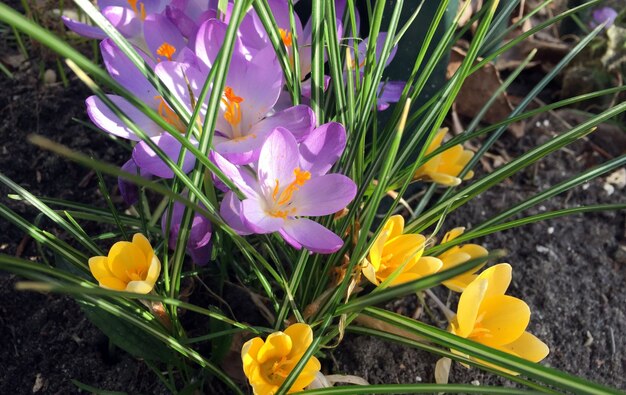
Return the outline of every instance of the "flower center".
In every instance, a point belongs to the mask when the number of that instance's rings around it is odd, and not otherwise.
[[[236,138],[241,137],[238,126],[240,124],[242,117],[242,113],[240,103],[244,101],[244,99],[236,95],[231,87],[226,86],[224,90],[223,96],[221,100],[225,107],[224,116],[225,120],[232,126],[235,139]]]
[[[291,32],[289,32],[283,29],[279,29],[280,36],[284,45],[288,47],[292,46],[292,40],[293,38]]]
[[[468,338],[476,340],[479,340],[485,338],[489,338],[493,337],[490,330],[486,328],[483,328],[481,322],[484,317],[485,313],[483,311],[477,318],[474,327],[472,331],[469,335]]]
[[[182,133],[186,131],[186,127],[175,112],[169,107],[165,101],[162,96],[157,95],[153,98],[158,101],[158,106],[157,110],[162,119]]]
[[[145,8],[143,3],[139,3],[139,9],[137,6],[138,0],[127,0],[128,3],[131,8],[135,13],[140,15],[141,20],[144,21],[146,17],[146,13]]]
[[[176,51],[176,48],[170,44],[166,42],[162,42],[164,43],[157,49],[156,54],[163,57],[167,58],[167,60],[171,61],[173,56]]]
[[[142,281],[145,279],[145,275],[146,275],[145,271],[140,268],[134,268],[136,269],[127,270],[126,273],[130,280],[131,281]]]
[[[289,208],[293,194],[311,178],[311,173],[307,171],[303,171],[298,167],[294,169],[295,180],[288,185],[281,191],[279,180],[275,179],[275,186],[272,192],[272,199],[275,206],[269,213],[272,216],[285,219],[290,214],[295,213],[295,208]]]

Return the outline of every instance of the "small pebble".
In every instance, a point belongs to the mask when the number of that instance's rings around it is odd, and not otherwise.
[[[57,76],[55,71],[51,69],[47,69],[44,73],[43,78],[44,84],[49,85],[53,84],[57,81]]]
[[[470,382],[472,383],[471,384],[475,386],[480,386],[480,382],[478,380],[474,380]]]
[[[554,227],[548,227],[547,229],[547,233],[551,235],[552,234],[554,233]]]

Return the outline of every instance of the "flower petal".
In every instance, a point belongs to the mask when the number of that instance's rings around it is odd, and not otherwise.
[[[151,55],[159,61],[176,60],[182,51],[186,46],[186,42],[183,36],[173,23],[165,16],[160,14],[152,14],[147,16],[143,22],[145,40]],[[169,58],[159,54],[159,50],[163,44],[167,44],[174,49],[173,55]]]
[[[292,339],[292,344],[291,355],[298,355],[303,354],[312,342],[313,338],[313,333],[311,328],[309,325],[302,323],[297,323],[292,325],[285,329],[284,333],[288,335]]]
[[[292,206],[296,210],[295,214],[303,216],[321,216],[335,213],[346,207],[355,197],[357,190],[356,184],[349,178],[340,174],[328,174],[323,176],[315,177],[308,181],[294,193],[291,200]]]
[[[267,211],[264,202],[256,199],[247,199],[241,202],[241,217],[244,225],[255,233],[263,234],[275,232],[282,228],[285,222],[283,218],[270,215]]]
[[[508,344],[496,347],[506,352],[512,353],[532,362],[538,362],[544,359],[549,353],[549,349],[547,345],[529,332],[524,332],[518,339]]]
[[[170,167],[150,148],[146,142],[142,141],[133,148],[133,159],[139,167],[153,175],[163,178],[172,178],[174,174]],[[164,153],[170,159],[176,164],[180,153],[182,145],[175,138],[165,133],[159,136],[150,138]],[[182,168],[183,172],[187,173],[192,170],[196,159],[194,155],[187,151],[182,164]]]
[[[256,337],[251,339],[244,344],[241,351],[241,356],[243,364],[243,369],[246,376],[250,377],[252,370],[254,366],[258,366],[257,358],[259,350],[263,346],[264,342],[260,337]]]
[[[146,281],[130,281],[126,287],[126,291],[128,292],[132,292],[140,294],[147,294],[151,292],[154,287],[154,283],[149,283]]]
[[[269,335],[262,346],[259,349],[257,357],[258,362],[262,364],[268,361],[286,356],[291,352],[292,346],[292,340],[289,336],[282,332],[276,332]]]
[[[459,336],[467,338],[474,329],[479,309],[487,291],[489,284],[487,280],[478,278],[467,287],[461,295],[459,301],[457,310],[456,323],[457,323],[455,333]]]
[[[65,16],[62,16],[62,20],[66,27],[79,35],[89,38],[98,39],[103,39],[107,38],[107,34],[103,30],[98,27],[79,22],[75,20],[69,18]]]
[[[108,266],[107,257],[103,256],[96,256],[90,258],[88,262],[90,270],[95,279],[99,281],[104,278],[109,277],[114,277],[113,273],[109,270]]]
[[[299,243],[303,247],[308,249],[313,252],[327,254],[332,253],[340,249],[343,244],[343,240],[334,233],[318,223],[306,218],[300,218],[285,221],[282,230]]]
[[[503,295],[506,291],[512,279],[512,267],[507,263],[500,263],[485,270],[479,275],[478,279],[484,279],[488,281],[489,285],[484,297],[498,295]]]
[[[498,346],[508,344],[519,338],[524,332],[530,320],[530,309],[526,303],[520,299],[505,295],[496,295],[492,296],[486,296],[482,302],[478,314],[484,316],[480,322],[481,328],[489,330],[489,336],[485,336],[479,340],[482,343],[491,346]]]
[[[259,181],[266,191],[271,191],[275,188],[277,181],[282,189],[290,184],[295,178],[294,171],[299,165],[299,153],[296,140],[287,129],[281,128],[276,128],[269,136],[262,146],[259,158],[257,171]]]
[[[251,234],[250,230],[246,227],[241,218],[241,202],[232,191],[227,191],[220,205],[220,214],[224,221],[240,235],[246,235]]]
[[[107,38],[100,43],[100,48],[104,64],[109,74],[118,82],[127,89],[140,98],[148,105],[154,104],[154,97],[159,95],[158,92],[147,79],[135,66],[131,61],[111,39]],[[147,56],[141,50],[137,49],[137,53],[141,56],[149,68],[154,70],[155,65],[154,61]]]
[[[344,150],[346,145],[346,135],[345,128],[340,124],[335,122],[331,122],[320,126],[313,131],[299,146],[301,158],[300,163],[301,168],[310,172],[315,175],[322,175],[327,173],[334,164],[340,157]]]
[[[107,132],[119,137],[135,141],[141,140],[101,99],[96,96],[90,96],[86,101],[88,116],[95,125]],[[129,102],[120,96],[112,95],[106,95],[121,111],[125,113],[132,122],[140,129],[150,137],[156,136],[162,133],[163,129],[159,126],[147,116],[137,109]]]

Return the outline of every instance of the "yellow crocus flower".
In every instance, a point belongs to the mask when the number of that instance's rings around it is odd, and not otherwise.
[[[434,257],[421,257],[426,243],[425,237],[419,234],[403,234],[404,226],[404,218],[400,215],[393,215],[386,223],[369,251],[369,260],[362,269],[364,275],[371,283],[378,285],[397,270],[401,270],[389,285],[396,285],[417,279],[437,272],[442,266],[442,261]]]
[[[123,241],[115,243],[111,248],[107,256],[97,256],[89,259],[89,267],[92,274],[102,287],[116,290],[147,294],[153,289],[161,270],[161,264],[154,252],[147,238],[141,234],[135,234],[131,242]]]
[[[443,263],[441,270],[449,269],[476,258],[488,255],[488,251],[482,246],[475,244],[464,244],[455,246],[442,253],[438,257]],[[462,274],[441,283],[451,290],[457,292],[462,292],[477,276],[475,273],[484,266],[484,263]],[[457,227],[448,232],[442,239],[441,244],[448,242],[463,234],[465,228],[461,227]]]
[[[297,323],[290,326],[283,332],[279,331],[271,334],[264,340],[259,337],[255,337],[244,344],[241,353],[244,373],[253,389],[255,395],[271,395],[275,394],[312,342],[313,333],[309,325],[301,323]],[[307,362],[304,368],[287,393],[301,391],[314,380],[321,367],[320,363],[317,358],[311,357]]]
[[[475,154],[471,151],[465,150],[460,143],[434,156],[424,164],[418,168],[413,178],[414,180],[425,179],[442,185],[451,186],[455,186],[460,184],[462,180],[458,176],[462,170]],[[426,151],[426,155],[430,154],[440,147],[449,128],[443,128],[438,133],[433,140]],[[466,180],[471,179],[474,175],[473,171],[469,171],[467,175],[462,179]]]
[[[530,308],[525,302],[519,299],[505,294],[512,277],[512,267],[506,263],[501,263],[483,271],[461,294],[456,315],[450,326],[450,331],[457,335],[517,356],[533,362],[538,362],[545,358],[549,352],[547,345],[530,333],[525,331],[529,323],[530,317]]]

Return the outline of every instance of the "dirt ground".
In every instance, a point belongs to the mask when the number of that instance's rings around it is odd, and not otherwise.
[[[504,248],[510,252],[505,260],[514,266],[514,279],[509,293],[525,300],[533,312],[529,330],[547,343],[552,351],[544,364],[625,390],[626,310],[626,249],[624,212],[607,212],[566,217],[492,235],[479,240],[488,249]],[[143,363],[119,351],[109,349],[106,337],[84,318],[77,304],[67,297],[18,292],[13,289],[15,276],[0,272],[0,363],[0,393],[70,394],[79,392],[71,379],[105,390],[152,394],[167,393],[153,372]],[[89,92],[74,80],[68,89],[57,83],[45,86],[37,74],[34,62],[14,72],[14,79],[0,77],[0,171],[35,194],[72,200],[104,207],[105,203],[97,187],[97,178],[88,170],[29,145],[25,137],[31,133],[38,133],[102,160],[122,165],[128,154],[107,138],[76,123],[72,118],[86,120],[83,103]],[[624,153],[623,133],[607,127],[589,141],[581,141],[533,166],[450,215],[444,227],[472,226],[544,189],[585,169],[599,161],[598,147],[612,156]],[[433,369],[436,358],[429,354],[363,337],[349,336],[323,363],[334,373],[357,374],[372,383],[434,382]],[[617,188],[609,195],[603,179],[598,179],[531,210],[529,214],[586,204],[625,201],[625,191]],[[547,140],[565,127],[558,118],[544,116],[528,123],[525,136],[519,140],[507,134],[493,152],[514,157]],[[0,252],[36,260],[37,253],[33,245],[17,228],[0,220]],[[500,381],[475,369],[469,370],[455,364],[449,380],[456,383],[492,383]],[[8,189],[0,185],[0,200],[31,220],[35,213],[23,205],[7,198]],[[408,297],[387,307],[411,316],[418,307],[417,297]],[[437,293],[445,301],[448,292],[438,288]],[[112,187],[116,180],[108,179]]]

